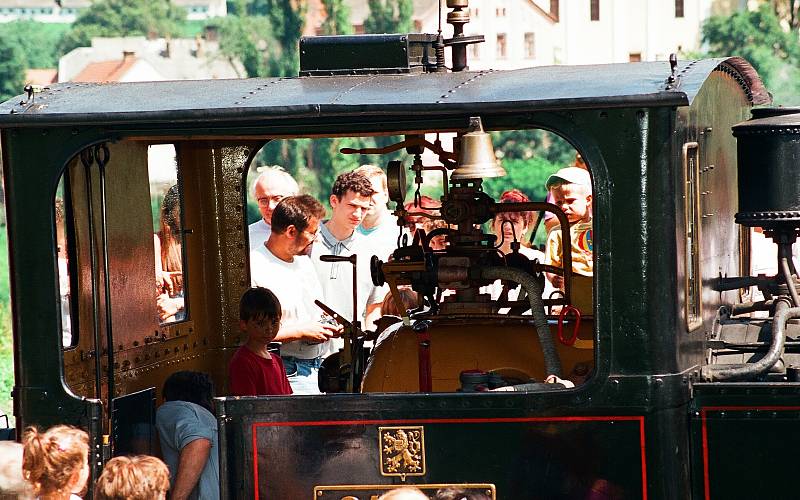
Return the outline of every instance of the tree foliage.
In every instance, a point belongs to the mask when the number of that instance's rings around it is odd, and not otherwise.
[[[767,87],[773,94],[776,104],[793,105],[800,103],[798,99],[800,88],[800,71],[797,66],[800,61],[800,46],[797,32],[784,30],[772,7],[765,2],[756,11],[740,10],[729,16],[713,16],[706,20],[702,29],[702,38],[708,49],[707,56],[722,56],[739,55],[748,60],[758,72]]]
[[[401,137],[392,136],[390,137],[353,137],[285,140],[275,140],[265,145],[259,153],[255,162],[256,166],[267,165],[278,165],[284,168],[298,181],[304,192],[312,195],[324,203],[328,201],[331,186],[338,175],[344,172],[352,170],[364,164],[385,165],[388,161],[396,159],[404,160],[408,157],[404,150],[385,155],[344,155],[339,152],[341,148],[370,148],[381,147],[400,141]]]
[[[173,36],[180,33],[182,23],[186,16],[186,11],[167,0],[96,0],[84,11],[79,16],[73,24],[71,30],[65,34],[59,45],[60,54],[64,54],[78,47],[91,45],[91,38],[98,37],[138,36]]]
[[[21,50],[10,37],[4,35],[0,35],[0,102],[22,93],[24,84],[25,70],[24,57]]]
[[[790,29],[797,30],[800,26],[800,0],[770,0],[776,16],[780,19],[785,21]]]
[[[258,77],[271,76],[275,77],[296,76],[299,71],[299,62],[298,45],[303,30],[306,12],[306,2],[297,0],[232,0],[228,2],[229,15],[220,21],[220,49],[225,56],[232,59],[239,59],[243,64],[249,77]]]
[[[413,0],[368,0],[369,15],[364,21],[364,28],[366,33],[408,33],[413,31]]]
[[[323,4],[327,15],[322,24],[322,32],[326,35],[348,35],[353,33],[353,28],[350,21],[350,10],[343,0],[323,0]]]
[[[11,22],[0,24],[0,35],[7,39],[10,43],[20,48],[25,68],[55,68],[58,64],[58,54],[57,49],[59,41],[68,27],[64,25],[55,23],[44,23],[28,20],[19,20]]]
[[[238,16],[230,15],[220,20],[219,29],[219,51],[231,62],[239,60],[247,73],[239,77],[253,77],[266,76],[268,72],[267,55],[266,48],[268,44],[274,43],[274,39],[270,36],[271,26],[268,19],[263,16]]]
[[[305,1],[291,0],[252,0],[248,8],[249,15],[264,16],[269,20],[271,28],[271,35],[276,42],[267,45],[267,69],[269,76],[296,76],[299,71],[299,56],[298,52],[299,40],[303,31],[307,6]]]
[[[574,147],[559,135],[540,129],[523,129],[506,131],[492,132],[492,139],[498,158],[505,160],[526,160],[536,157],[541,157],[554,164],[565,166],[573,163],[576,153]]]

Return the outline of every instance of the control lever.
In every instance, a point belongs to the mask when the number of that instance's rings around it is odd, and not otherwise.
[[[323,310],[326,314],[332,318],[346,329],[352,328],[352,323],[346,319],[334,310],[322,302],[318,300],[314,300],[314,303]]]
[[[320,261],[332,263],[339,262],[349,262],[352,266],[353,273],[352,284],[352,300],[353,308],[351,321],[344,320],[340,315],[328,307],[315,300],[315,303],[338,322],[344,326],[343,338],[344,344],[341,357],[340,370],[348,368],[349,372],[347,383],[347,392],[353,392],[360,381],[360,373],[355,372],[360,370],[360,366],[354,366],[354,360],[356,360],[361,356],[356,352],[356,338],[361,334],[360,323],[358,320],[357,279],[357,255],[344,256],[330,255],[320,255]]]
[[[320,260],[324,262],[349,262],[354,265],[356,264],[357,260],[357,255],[354,254],[350,256],[323,255],[320,256]]]

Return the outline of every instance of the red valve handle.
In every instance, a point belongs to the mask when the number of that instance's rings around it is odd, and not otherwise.
[[[560,312],[558,322],[558,339],[563,345],[572,346],[576,343],[581,320],[581,314],[579,309],[571,305],[565,305]],[[575,316],[575,323],[571,337],[565,339],[563,328],[565,319],[570,312]]]

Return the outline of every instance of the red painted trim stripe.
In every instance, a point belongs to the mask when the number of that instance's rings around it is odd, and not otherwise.
[[[639,419],[640,434],[641,456],[642,484],[642,499],[647,500],[648,496],[647,483],[646,451],[645,444],[645,425],[644,416],[640,416]]]
[[[255,426],[253,426],[251,430],[252,432],[253,459],[254,486],[255,484],[254,493],[255,499],[258,500],[259,499],[258,476],[258,469],[257,446],[257,435]]]
[[[430,419],[356,420],[308,421],[258,422],[251,424],[253,447],[254,486],[254,494],[255,500],[259,500],[258,463],[257,442],[256,437],[258,427],[300,427],[362,425],[390,424],[388,425],[439,424],[457,423],[461,424],[480,423],[514,423],[537,422],[581,422],[604,421],[631,421],[639,423],[640,435],[642,481],[642,500],[647,500],[647,479],[644,416],[564,416],[562,417],[532,417],[510,418],[479,418],[457,419]]]
[[[722,411],[746,411],[750,410],[763,411],[800,411],[800,406],[740,406],[730,405],[728,406],[708,406],[700,408],[701,424],[701,436],[702,442],[703,466],[704,496],[705,500],[710,500],[709,457],[709,452],[707,426],[707,412],[713,411],[717,412]]]
[[[702,443],[703,465],[704,489],[704,500],[710,500],[709,464],[709,457],[707,441],[706,410],[704,407],[701,411],[701,427]]]

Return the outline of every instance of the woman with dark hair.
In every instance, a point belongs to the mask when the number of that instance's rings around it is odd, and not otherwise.
[[[208,374],[188,371],[173,373],[165,382],[162,393],[165,401],[158,409],[156,415],[156,425],[159,435],[164,460],[169,467],[171,479],[171,499],[197,498],[202,499],[219,499],[218,433],[217,422],[212,412],[213,383]]]
[[[492,220],[492,230],[497,236],[499,242],[498,250],[504,256],[513,253],[512,242],[519,242],[518,253],[532,261],[536,260],[540,263],[544,263],[545,257],[541,251],[529,247],[524,244],[526,235],[535,221],[535,213],[528,211],[521,212],[498,212]],[[529,201],[528,195],[517,189],[512,189],[504,192],[499,199],[500,203],[524,203]],[[497,300],[504,294],[501,280],[497,280],[491,285],[481,290],[491,293],[493,300]],[[545,279],[543,297],[548,298],[555,288]],[[516,300],[519,294],[519,287],[508,290],[508,300]]]
[[[183,293],[181,220],[180,193],[176,183],[167,190],[163,199],[160,212],[160,227],[155,239],[156,249],[156,270],[159,293],[157,304],[160,322],[167,322],[180,321],[185,319],[185,307]]]
[[[185,371],[180,371],[174,373],[166,380],[162,391],[162,395],[165,401],[184,401],[193,403],[203,407],[211,413],[214,414],[212,399],[214,395],[214,389],[213,382],[209,375],[201,372]]]

